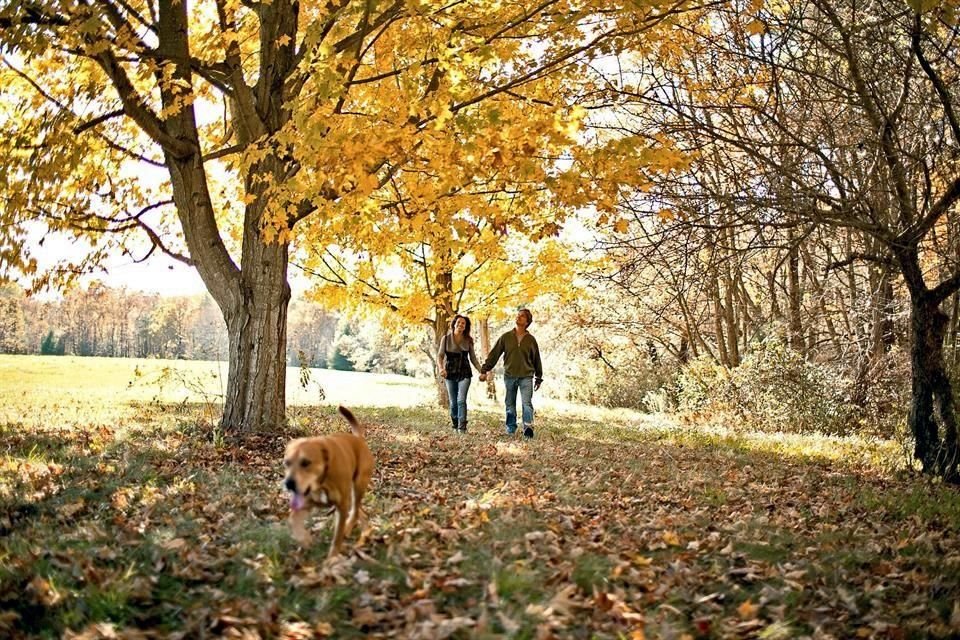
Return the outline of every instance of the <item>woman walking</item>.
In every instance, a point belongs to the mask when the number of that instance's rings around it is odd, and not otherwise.
[[[448,397],[451,420],[453,429],[461,433],[467,433],[467,394],[472,378],[471,362],[478,371],[481,367],[474,350],[474,342],[470,334],[471,323],[468,317],[457,314],[451,321],[451,328],[441,341],[437,356],[438,373],[445,381]]]

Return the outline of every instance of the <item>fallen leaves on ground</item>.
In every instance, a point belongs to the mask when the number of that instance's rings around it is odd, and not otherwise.
[[[342,557],[326,560],[330,523],[325,515],[314,518],[315,547],[301,550],[287,532],[279,463],[285,436],[259,436],[217,447],[190,433],[144,426],[133,437],[103,428],[42,432],[5,431],[0,521],[10,523],[0,541],[0,631],[7,635],[62,634],[65,638],[325,637],[473,638],[863,638],[952,637],[960,634],[960,499],[953,489],[865,467],[751,451],[731,443],[675,441],[661,431],[614,442],[543,428],[532,443],[505,438],[492,418],[486,428],[478,421],[465,437],[434,428],[372,420],[369,435],[378,470],[366,508],[368,517]],[[340,428],[328,413],[312,421],[320,432]],[[431,412],[417,414],[425,424]]]

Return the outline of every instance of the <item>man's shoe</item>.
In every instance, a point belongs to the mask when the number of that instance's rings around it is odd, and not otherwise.
[[[523,434],[524,438],[531,439],[534,437],[534,432],[532,428],[528,426],[524,428]]]
[[[465,423],[458,425],[457,430],[460,433],[467,433],[467,425],[468,424]]]
[[[506,434],[509,436],[515,435],[516,431],[516,427],[512,428],[508,427],[506,429]]]

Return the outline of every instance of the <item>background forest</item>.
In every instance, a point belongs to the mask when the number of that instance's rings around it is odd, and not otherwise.
[[[13,287],[3,291],[3,351],[223,359],[230,365],[221,426],[245,434],[269,429],[285,419],[285,376],[279,362],[429,375],[433,349],[455,312],[474,317],[483,352],[517,306],[532,304],[557,396],[597,404],[726,416],[768,429],[910,434],[922,470],[960,482],[955,384],[960,300],[958,28],[954,3],[852,2],[589,2],[485,3],[362,2],[246,4],[226,0],[187,6],[167,3],[0,3],[3,87],[2,275],[33,290],[67,287],[60,302],[35,302]],[[158,299],[90,283],[109,255],[143,261],[156,252],[196,268],[210,299]],[[84,255],[51,265],[38,238],[68,239]],[[310,282],[304,298],[291,302],[289,268]]]
[[[538,299],[536,335],[543,346],[549,384],[543,390],[553,397],[607,407],[626,407],[648,412],[677,411],[703,419],[713,418],[765,429],[904,437],[909,376],[904,302],[889,284],[890,299],[861,293],[872,291],[870,268],[851,266],[826,272],[811,264],[807,250],[792,264],[789,250],[768,249],[719,267],[708,260],[691,262],[688,273],[675,264],[626,252],[636,263],[623,262],[619,271],[586,271],[578,277],[578,294],[558,302],[554,295]],[[209,296],[165,297],[96,284],[77,288],[58,300],[39,300],[28,296],[18,287],[9,284],[0,291],[0,346],[4,353],[210,360],[224,359],[227,331]],[[427,326],[399,325],[381,311],[369,315],[332,313],[316,302],[296,299],[290,306],[287,365],[429,377],[433,370],[432,330]],[[955,314],[951,314],[951,329],[947,350],[952,369],[957,363]],[[610,286],[630,274],[631,286]],[[705,258],[715,253],[705,242]],[[673,271],[676,275],[664,281],[662,274]],[[494,334],[509,327],[494,325]]]

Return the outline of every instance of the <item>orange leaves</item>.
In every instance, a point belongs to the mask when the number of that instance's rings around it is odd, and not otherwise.
[[[63,506],[58,510],[61,516],[67,519],[71,519],[84,509],[86,505],[83,499]]]
[[[669,530],[662,532],[662,538],[665,544],[669,546],[681,546],[681,541],[679,537],[676,532]]]
[[[39,576],[35,576],[30,582],[28,588],[29,593],[40,603],[48,607],[55,606],[62,598],[62,594],[47,580]]]
[[[675,220],[677,216],[676,212],[672,209],[668,208],[664,208],[659,210],[657,214],[661,221],[665,222],[669,222]]]
[[[160,544],[160,547],[166,550],[174,551],[182,549],[186,547],[187,543],[185,539],[181,538],[174,538]]]
[[[762,21],[758,20],[753,20],[747,24],[745,28],[748,34],[753,35],[759,35],[763,33],[766,29],[766,25]]]
[[[755,605],[748,599],[737,607],[737,613],[741,619],[748,621],[756,618],[760,609],[759,606]]]

